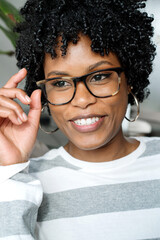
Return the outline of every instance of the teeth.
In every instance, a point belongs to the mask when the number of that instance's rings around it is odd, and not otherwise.
[[[89,125],[93,124],[98,121],[99,121],[100,118],[98,117],[92,117],[94,118],[80,119],[74,121],[75,123],[75,124],[83,126],[85,125]]]

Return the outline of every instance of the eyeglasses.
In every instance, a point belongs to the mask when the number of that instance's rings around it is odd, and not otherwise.
[[[50,78],[43,80],[41,80],[36,83],[39,88],[40,86],[47,101],[47,102],[53,105],[63,105],[68,103],[72,101],[75,95],[76,91],[76,87],[77,83],[82,81],[86,87],[87,89],[94,97],[99,98],[106,98],[111,97],[115,95],[119,92],[121,80],[120,75],[123,71],[124,70],[120,67],[116,67],[118,68],[111,68],[95,71],[80,77],[58,77]]]

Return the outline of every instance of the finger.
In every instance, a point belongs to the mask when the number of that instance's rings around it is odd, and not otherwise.
[[[4,86],[4,88],[16,88],[18,86],[18,82],[19,83],[25,78],[27,74],[27,70],[24,68],[22,69],[18,72],[19,73],[14,74]]]
[[[0,109],[0,125],[7,119],[8,119],[14,124],[18,125],[22,124],[22,122],[20,118],[19,118],[14,110],[4,107],[1,106]]]
[[[23,104],[30,104],[31,100],[29,96],[25,93],[26,92],[20,89],[14,88],[0,88],[0,96],[4,96],[10,98],[10,99],[14,99],[16,98],[20,100]]]
[[[31,98],[30,110],[28,116],[28,121],[30,122],[37,127],[37,130],[39,126],[39,122],[41,113],[41,90],[37,89],[39,90],[36,90],[32,93]]]
[[[22,108],[19,104],[14,101],[10,99],[5,97],[6,96],[0,96],[0,107],[1,107],[13,110],[17,116],[17,118],[19,118],[22,122],[26,122],[27,120],[27,116],[24,112]]]

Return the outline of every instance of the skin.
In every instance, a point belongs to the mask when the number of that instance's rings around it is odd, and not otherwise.
[[[50,111],[53,118],[57,125],[66,136],[68,137],[69,141],[65,148],[73,157],[86,161],[98,162],[111,161],[126,156],[137,148],[140,142],[132,139],[128,139],[123,136],[121,125],[122,121],[124,118],[128,101],[128,95],[130,87],[128,86],[124,73],[120,74],[122,80],[119,93],[113,97],[107,98],[96,98],[90,94],[82,82],[78,83],[75,97],[71,102],[65,105],[57,106],[49,105]],[[49,54],[45,54],[44,68],[45,78],[57,76],[57,71],[59,76],[65,76],[76,77],[98,70],[114,67],[119,67],[121,66],[119,61],[115,54],[111,53],[103,57],[96,53],[92,52],[90,47],[91,43],[90,39],[85,36],[81,36],[80,39],[76,45],[70,43],[68,47],[66,56],[62,58],[60,48],[57,49],[57,57],[53,60]],[[88,116],[98,116],[102,117],[97,126],[92,129],[80,130],[74,125],[73,120],[90,117]]]
[[[4,166],[13,164],[26,162],[33,147],[35,142],[39,125],[39,121],[41,112],[41,91],[37,90],[33,92],[30,98],[27,95],[23,90],[17,88],[19,83],[24,79],[27,73],[26,69],[23,69],[11,77],[7,83],[0,89],[0,143],[1,141],[0,148],[0,165]],[[31,106],[27,117],[20,105],[13,100],[18,99],[22,103]]]

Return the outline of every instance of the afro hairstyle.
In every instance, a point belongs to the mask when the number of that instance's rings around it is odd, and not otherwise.
[[[127,80],[127,84],[133,87],[132,91],[141,103],[148,95],[150,90],[147,87],[149,83],[149,75],[152,70],[152,64],[155,54],[155,47],[151,40],[154,30],[152,26],[153,17],[150,16],[145,12],[141,10],[145,7],[145,0],[94,0],[28,0],[20,12],[24,20],[17,25],[15,31],[19,34],[19,38],[17,42],[16,52],[17,64],[19,68],[25,67],[28,72],[26,79],[25,91],[30,95],[37,87],[35,82],[45,78],[44,75],[43,65],[45,53],[50,53],[52,58],[56,58],[56,50],[58,42],[58,37],[62,37],[61,50],[62,56],[66,56],[67,48],[69,42],[76,44],[79,39],[79,34],[81,33],[88,36],[91,41],[91,50],[102,55],[112,52],[116,54],[124,70]],[[129,96],[129,103],[133,104],[133,99]],[[44,96],[42,96],[42,103],[46,102]]]

